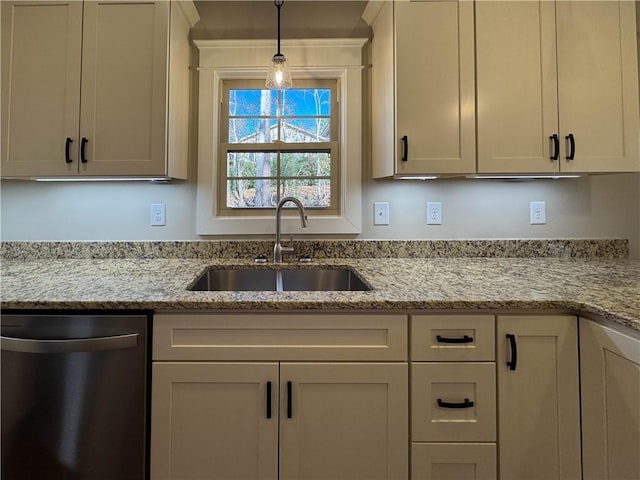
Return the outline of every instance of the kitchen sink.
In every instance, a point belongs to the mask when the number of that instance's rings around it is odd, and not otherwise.
[[[194,280],[188,289],[194,291],[367,291],[372,290],[361,277],[354,271],[348,268],[305,268],[301,269],[287,268],[222,268],[210,267]]]

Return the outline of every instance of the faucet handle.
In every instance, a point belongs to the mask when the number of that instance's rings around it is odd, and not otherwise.
[[[281,244],[281,251],[284,252],[290,253],[294,251],[293,244],[293,235],[289,235],[289,242],[286,244]]]

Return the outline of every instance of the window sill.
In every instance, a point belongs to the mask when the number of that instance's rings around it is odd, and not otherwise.
[[[224,234],[254,235],[275,235],[275,212],[273,217],[256,217],[246,216],[241,218],[237,217],[222,217],[218,216],[210,219],[204,226],[198,223],[198,235]],[[296,215],[289,218],[282,217],[281,226],[284,235],[295,234],[295,235],[358,234],[361,230],[360,224],[355,224],[345,217],[337,216],[307,216],[308,221],[306,228],[301,227],[301,223],[296,210]]]

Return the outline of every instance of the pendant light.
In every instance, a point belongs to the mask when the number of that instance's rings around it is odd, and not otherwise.
[[[280,10],[285,0],[275,0],[274,3],[277,9],[277,53],[272,58],[272,63],[267,74],[266,85],[268,89],[280,90],[290,88],[292,84],[291,74],[289,68],[288,63],[284,55],[280,51]]]

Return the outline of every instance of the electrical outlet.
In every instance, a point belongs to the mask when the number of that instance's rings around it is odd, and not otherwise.
[[[544,201],[530,201],[530,224],[546,224],[546,210]]]
[[[389,225],[389,202],[374,202],[374,225]]]
[[[442,225],[442,202],[427,202],[427,225]]]
[[[166,206],[163,202],[162,204],[151,204],[151,215],[150,226],[166,226]]]

